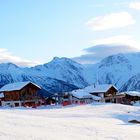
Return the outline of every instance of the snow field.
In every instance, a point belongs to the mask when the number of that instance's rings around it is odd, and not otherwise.
[[[129,106],[116,104],[95,104],[91,105],[73,106],[69,107],[61,108],[48,109],[50,108],[28,109],[21,109],[23,108],[15,109],[0,109],[0,140],[139,140],[140,130],[140,124],[132,124],[127,122],[130,116],[131,117],[139,116],[140,108],[138,107]]]

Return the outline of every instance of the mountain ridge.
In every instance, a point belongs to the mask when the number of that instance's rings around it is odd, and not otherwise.
[[[94,84],[98,82],[101,84],[114,84],[120,91],[131,90],[135,90],[140,91],[140,86],[139,82],[140,76],[140,69],[139,71],[140,65],[140,53],[131,53],[125,54],[119,53],[121,54],[113,55],[109,56],[105,58],[100,62],[96,64],[87,65],[83,65],[76,62],[71,59],[65,57],[59,58],[60,57],[56,57],[50,62],[46,63],[42,65],[38,65],[33,67],[27,67],[23,68],[12,63],[1,63],[0,66],[0,86],[1,86],[8,83],[24,81],[29,81],[29,80],[36,83],[49,92],[53,93],[57,92],[61,92],[70,91],[78,88],[82,88],[87,86],[91,84]]]

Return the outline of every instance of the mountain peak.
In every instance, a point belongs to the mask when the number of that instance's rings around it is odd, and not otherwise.
[[[55,66],[57,65],[58,67],[58,65],[63,67],[64,66],[68,65],[66,66],[71,65],[78,67],[82,67],[80,68],[84,67],[80,64],[69,58],[64,57],[58,58],[60,57],[54,57],[53,60],[43,65],[46,67],[47,66],[52,66],[50,65]]]
[[[70,59],[71,58],[61,57],[54,57],[52,61],[71,61],[76,62]]]
[[[55,61],[61,59],[58,57],[54,57],[53,60]]]
[[[4,69],[5,67],[5,69],[14,68],[20,68],[18,66],[10,62],[6,63],[2,63],[1,62],[0,67]]]
[[[105,58],[101,61],[101,66],[100,67],[105,65],[108,66],[112,66],[114,64],[125,64],[123,63],[128,64],[129,62],[129,61],[125,55],[121,53],[120,53],[116,55],[112,55]]]

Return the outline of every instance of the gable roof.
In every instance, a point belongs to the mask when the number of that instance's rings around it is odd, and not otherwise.
[[[20,90],[27,85],[31,83],[32,84],[39,88],[40,90],[41,88],[39,86],[34,83],[33,83],[29,81],[25,82],[21,82],[11,83],[4,86],[0,89],[0,92],[7,91],[15,91]]]
[[[100,85],[96,85],[96,87],[93,85],[86,87],[85,90],[90,93],[102,93],[106,92],[112,87],[114,87],[118,92],[118,90],[114,85],[108,84],[102,84]]]

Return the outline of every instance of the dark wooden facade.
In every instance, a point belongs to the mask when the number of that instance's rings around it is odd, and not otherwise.
[[[121,99],[120,103],[130,105],[134,105],[132,104],[138,101],[140,101],[140,97],[138,96],[133,96],[126,93],[124,93],[123,96],[122,101]]]
[[[112,86],[107,92],[106,91],[104,95],[105,99],[107,97],[115,96],[118,91],[117,89]]]
[[[117,96],[117,94],[118,90],[113,86],[111,86],[108,90],[104,92],[99,92],[101,91],[97,92],[92,92],[94,93],[91,92],[90,94],[101,97],[103,102],[108,102],[117,103],[118,102],[117,99],[121,97],[119,96]]]
[[[37,95],[37,91],[40,89],[38,87],[31,83],[30,83],[24,87],[20,90],[14,91],[6,91],[2,92],[4,93],[4,101],[14,101],[23,100],[21,101],[27,100],[31,100],[36,99]]]
[[[39,102],[40,97],[37,94],[38,90],[40,90],[40,88],[36,85],[32,83],[30,83],[28,84],[21,89],[19,90],[7,91],[3,91],[4,96],[5,97],[1,100],[6,103],[14,102],[14,106],[25,105],[32,106]]]

